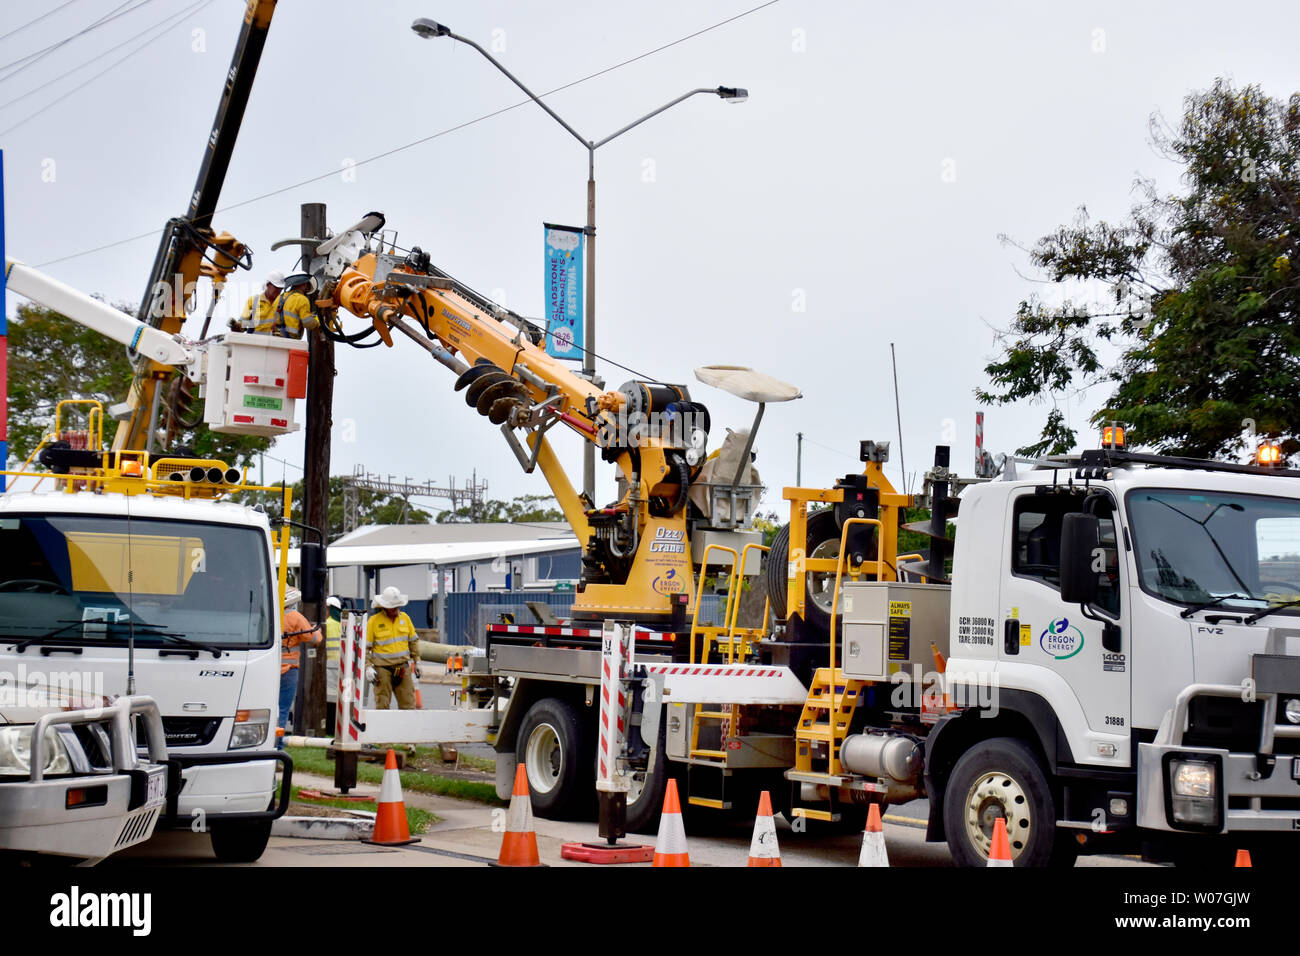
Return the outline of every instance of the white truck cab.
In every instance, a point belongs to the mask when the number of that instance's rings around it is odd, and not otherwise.
[[[0,497],[0,663],[6,671],[76,675],[80,684],[110,698],[140,691],[156,700],[168,754],[177,777],[160,824],[209,832],[216,855],[227,860],[256,859],[265,847],[272,819],[285,811],[291,762],[273,749],[280,669],[279,606],[267,515],[241,504],[168,495],[64,490],[44,492],[10,492]],[[284,788],[276,803],[276,761],[286,766]]]
[[[951,695],[972,700],[976,688],[995,705],[965,709],[940,721],[926,740],[926,789],[935,803],[930,835],[947,838],[959,859],[984,846],[989,815],[1038,788],[1025,770],[1000,792],[995,771],[1025,761],[1024,744],[1048,781],[1049,825],[1006,811],[1014,845],[1017,823],[1039,830],[1022,841],[1037,862],[1047,862],[1052,826],[1057,844],[1143,844],[1156,856],[1175,856],[1194,834],[1203,850],[1210,835],[1235,848],[1284,833],[1300,836],[1300,474],[1116,451],[1097,451],[1052,467],[973,486],[962,496],[953,566],[947,683]],[[955,787],[970,793],[945,800],[935,796]]]

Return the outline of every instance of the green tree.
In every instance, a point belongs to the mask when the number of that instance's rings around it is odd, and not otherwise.
[[[1150,181],[1139,182],[1141,199],[1122,222],[1091,221],[1083,208],[1075,221],[1040,239],[1029,251],[1030,261],[1050,282],[1082,295],[1051,306],[1034,297],[1021,303],[1010,327],[1002,335],[1001,356],[986,367],[992,387],[975,391],[986,405],[1048,398],[1052,404],[1038,442],[1017,450],[1023,454],[1061,453],[1073,449],[1077,439],[1056,403],[1067,390],[1106,383],[1111,393],[1092,423],[1117,421],[1130,427],[1130,441],[1168,453],[1212,458],[1242,448],[1244,431],[1279,439],[1285,456],[1300,453],[1300,281],[1296,268],[1300,230],[1300,93],[1281,102],[1252,85],[1239,90],[1221,79],[1211,89],[1187,96],[1181,122],[1175,130],[1154,115],[1150,127],[1157,150],[1182,167],[1183,193],[1161,196]],[[1114,364],[1105,355],[1118,350]]]
[[[508,502],[492,499],[485,501],[475,515],[469,506],[442,512],[437,517],[438,523],[464,523],[474,521],[481,523],[503,522],[522,523],[556,522],[565,520],[562,512],[556,507],[547,507],[546,503],[555,501],[554,496],[528,494],[517,497]]]
[[[132,379],[132,369],[124,346],[52,310],[24,302],[8,325],[8,402],[9,440],[12,453],[24,460],[53,425],[57,402],[67,399],[95,399],[107,406],[126,400]],[[177,442],[200,457],[220,459],[234,465],[249,464],[255,454],[271,446],[266,438],[217,434],[203,428],[180,429]],[[64,427],[85,428],[85,412],[76,412],[63,421]],[[104,426],[105,444],[111,444],[116,423],[110,420]]]

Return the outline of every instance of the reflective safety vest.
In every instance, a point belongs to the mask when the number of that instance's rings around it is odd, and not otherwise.
[[[269,333],[273,326],[274,302],[261,294],[255,294],[248,299],[241,316],[242,324],[245,331],[252,331]]]
[[[418,656],[418,636],[412,621],[405,612],[400,612],[395,620],[390,619],[382,609],[378,609],[369,616],[367,627],[367,637],[368,659],[379,665],[396,666]]]
[[[260,313],[254,331],[263,334],[270,334],[281,337],[301,339],[304,328],[313,328],[318,324],[318,320],[313,312],[310,300],[304,294],[286,290],[277,298],[264,318]]]
[[[326,637],[326,658],[328,663],[337,663],[340,658],[342,627],[341,622],[334,620],[332,616],[325,621]]]

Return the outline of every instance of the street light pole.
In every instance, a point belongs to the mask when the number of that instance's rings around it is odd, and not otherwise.
[[[589,157],[589,172],[587,186],[587,219],[584,231],[586,238],[586,305],[583,366],[584,374],[591,380],[595,379],[596,251],[596,188],[594,176],[594,158],[595,150],[658,114],[697,94],[709,93],[733,103],[745,102],[748,94],[745,89],[732,87],[698,88],[687,92],[637,119],[599,141],[585,139],[485,49],[474,41],[456,34],[444,25],[427,18],[419,18],[412,25],[412,30],[423,38],[447,37],[466,44],[482,55],[587,149]],[[587,441],[584,445],[583,472],[583,490],[591,505],[595,505],[595,453],[593,444]]]

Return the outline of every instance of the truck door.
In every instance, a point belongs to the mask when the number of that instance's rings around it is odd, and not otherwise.
[[[1109,497],[1095,498],[1092,509],[1100,521],[1101,549],[1097,566],[1101,587],[1097,603],[1088,609],[1093,616],[1120,626],[1122,642],[1120,652],[1107,651],[1102,645],[1103,623],[1085,616],[1079,605],[1067,605],[1060,598],[1060,548],[1062,520],[1065,514],[1081,511],[1084,501],[1083,495],[1066,493],[1041,494],[1029,487],[1013,497],[1010,512],[1010,573],[1003,576],[1001,588],[1002,620],[998,635],[999,670],[1039,687],[1050,688],[1055,682],[1021,668],[1040,668],[1059,674],[1082,708],[1088,729],[1128,737],[1131,720],[1131,687],[1128,663],[1131,634],[1128,608],[1123,598],[1125,569],[1116,543],[1123,540]],[[1004,622],[1018,620],[1014,641]]]

